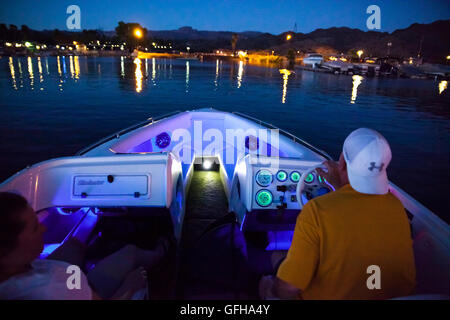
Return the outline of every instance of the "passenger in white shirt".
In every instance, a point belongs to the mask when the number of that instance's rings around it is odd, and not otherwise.
[[[136,299],[143,298],[146,293],[147,282],[145,268],[150,268],[162,259],[167,249],[167,243],[162,243],[154,250],[142,250],[133,245],[129,245],[100,261],[86,276],[81,270],[79,285],[73,286],[67,284],[72,272],[68,272],[69,263],[50,259],[42,260],[38,258],[43,249],[43,235],[46,230],[45,226],[38,221],[36,213],[22,196],[6,192],[0,192],[0,299],[10,299],[45,300],[49,299],[66,300],[75,299],[80,300],[103,299]],[[72,239],[70,245],[76,244],[76,240]]]

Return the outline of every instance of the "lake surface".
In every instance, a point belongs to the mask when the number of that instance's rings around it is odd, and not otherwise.
[[[367,78],[299,71],[289,75],[273,68],[217,61],[154,59],[142,60],[138,65],[128,58],[61,57],[0,58],[0,182],[28,165],[51,158],[72,155],[84,147],[112,133],[153,116],[161,115],[172,111],[209,107],[229,111],[239,111],[273,124],[298,136],[338,158],[345,137],[357,127],[368,127],[380,131],[390,143],[394,155],[388,171],[390,179],[449,223],[450,200],[450,97],[446,82],[427,80]]]

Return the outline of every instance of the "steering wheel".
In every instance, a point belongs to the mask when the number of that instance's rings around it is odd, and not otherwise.
[[[314,166],[303,172],[297,185],[296,191],[296,195],[297,199],[300,209],[302,209],[306,202],[316,197],[330,192],[335,190],[335,188],[323,178],[319,178],[319,176],[316,170],[317,168],[326,169],[326,167],[321,164]]]

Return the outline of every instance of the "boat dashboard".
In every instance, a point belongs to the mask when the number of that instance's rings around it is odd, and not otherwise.
[[[287,211],[294,210],[298,213],[301,208],[297,196],[297,187],[301,180],[303,174],[315,166],[320,165],[321,161],[313,161],[294,158],[282,158],[260,157],[249,155],[243,159],[237,166],[232,188],[239,188],[238,192],[232,193],[230,202],[233,210],[250,212],[255,211],[259,212],[270,211]],[[314,170],[303,177],[305,186],[301,196],[304,203],[317,196],[330,192],[331,188]],[[234,204],[241,202],[241,206]],[[245,213],[241,211],[241,216]]]

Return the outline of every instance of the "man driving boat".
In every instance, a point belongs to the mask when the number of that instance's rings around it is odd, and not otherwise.
[[[390,192],[386,170],[391,160],[391,152],[388,142],[379,132],[365,128],[361,128],[352,132],[346,139],[338,162],[328,161],[324,163],[326,170],[317,169],[318,173],[335,187],[336,191],[311,200],[305,205],[298,216],[291,246],[275,277],[269,276],[263,278],[260,283],[260,293],[263,298],[296,299],[388,299],[411,294],[415,286],[415,268],[410,225],[402,203]]]

